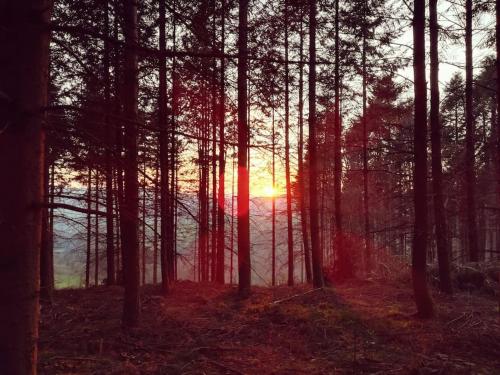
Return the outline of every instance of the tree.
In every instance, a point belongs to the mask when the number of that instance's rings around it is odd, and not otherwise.
[[[246,295],[250,292],[251,276],[250,243],[249,192],[248,155],[248,147],[249,131],[247,113],[247,81],[248,51],[247,47],[248,35],[248,0],[239,0],[238,50],[238,145],[238,192],[237,203],[238,219],[237,228],[239,286],[239,290],[242,295]]]
[[[414,166],[413,186],[414,190],[414,235],[412,257],[412,274],[414,294],[419,316],[423,318],[429,318],[433,316],[433,303],[428,290],[426,276],[427,234],[427,121],[427,101],[425,71],[425,0],[414,0],[414,7],[413,33],[414,41]]]
[[[316,289],[324,286],[324,282],[322,268],[322,251],[320,247],[318,217],[317,186],[318,182],[317,171],[316,126],[316,28],[317,24],[316,15],[317,11],[316,0],[309,0],[309,115],[308,119],[309,133],[309,138],[308,142],[309,148],[309,184],[310,216],[311,247],[313,278],[313,284]]]
[[[430,52],[430,116],[432,159],[432,179],[434,203],[434,214],[436,241],[439,265],[440,289],[446,293],[452,293],[452,288],[450,274],[450,244],[447,237],[447,225],[443,198],[442,175],[441,146],[441,128],[439,108],[440,103],[439,86],[439,68],[438,39],[439,27],[437,17],[437,0],[429,0]]]
[[[137,17],[137,3],[133,0],[124,0],[124,32],[126,45],[125,50],[123,93],[123,107],[125,119],[124,146],[125,151],[124,168],[124,195],[122,212],[123,220],[122,231],[123,267],[124,287],[123,326],[132,327],[139,325],[140,301],[140,294],[139,290],[140,280],[138,229],[138,179],[137,142],[138,136],[137,117],[138,77],[137,47],[138,42]]]
[[[338,273],[341,278],[350,278],[353,274],[352,262],[343,243],[342,212],[342,207],[341,203],[342,191],[341,181],[342,177],[342,145],[341,141],[342,133],[342,128],[340,112],[340,42],[339,28],[340,18],[339,0],[335,0],[335,55],[334,80],[335,99],[334,106],[334,140],[333,144],[334,160],[334,197],[335,239],[336,249],[338,256]]]
[[[222,56],[220,64],[220,88],[219,119],[219,182],[218,201],[217,234],[217,281],[224,285],[225,277],[225,71],[226,67],[224,58]],[[221,9],[221,53],[224,54],[225,48],[225,29],[226,7],[225,0],[222,0]]]
[[[500,79],[497,78],[500,77],[500,0],[495,0],[496,26],[496,31],[495,35],[496,47],[496,72],[497,76],[496,87],[496,108],[496,112],[497,116],[496,120],[497,134],[496,146],[497,166],[497,198],[500,203],[500,93]],[[500,299],[499,301],[499,313],[500,311]],[[500,281],[500,274],[499,279]],[[498,249],[498,243],[497,246]]]
[[[293,286],[294,282],[294,258],[293,229],[292,206],[292,198],[290,176],[290,153],[289,136],[290,130],[289,117],[289,88],[290,74],[288,61],[289,51],[289,36],[288,25],[289,21],[288,8],[288,2],[285,0],[284,5],[285,55],[285,106],[285,168],[286,190],[287,223],[287,235],[288,257],[288,286]]]
[[[0,73],[0,106],[2,120],[0,138],[0,169],[4,183],[0,184],[0,239],[1,243],[0,278],[0,332],[0,365],[5,374],[36,374],[39,309],[39,270],[43,198],[44,194],[44,168],[45,142],[43,129],[48,90],[49,32],[46,26],[51,18],[52,2],[48,0],[32,0],[19,2],[3,2],[0,6],[0,23],[6,32],[0,33],[1,48],[0,59],[2,66]]]
[[[476,181],[475,166],[475,125],[473,109],[473,61],[472,32],[473,10],[472,0],[466,0],[465,9],[466,7],[465,48],[466,59],[465,98],[466,136],[465,165],[465,175],[467,211],[467,227],[469,251],[469,256],[471,261],[475,262],[479,260],[478,243],[476,216],[475,188]]]
[[[162,54],[159,58],[158,115],[159,136],[160,172],[160,213],[161,217],[160,226],[160,259],[162,282],[162,293],[166,295],[169,291],[169,279],[167,259],[169,224],[168,215],[169,217],[169,183],[168,148],[167,109],[167,100],[166,95],[167,91],[166,82],[166,57],[164,53],[166,48],[166,17],[165,0],[159,0],[159,49]]]

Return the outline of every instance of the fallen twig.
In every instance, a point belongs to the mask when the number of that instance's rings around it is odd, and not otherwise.
[[[295,298],[305,295],[309,294],[316,291],[324,289],[321,286],[320,288],[316,288],[305,292],[304,293],[296,294],[286,298],[279,300],[274,301],[270,304],[277,304],[288,301]]]

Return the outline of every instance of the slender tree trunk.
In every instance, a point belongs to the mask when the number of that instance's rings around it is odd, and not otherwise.
[[[298,173],[299,177],[298,181],[299,191],[299,201],[301,221],[302,238],[304,253],[304,263],[307,283],[311,283],[312,281],[310,246],[308,231],[308,224],[306,206],[306,195],[305,184],[306,178],[303,163],[303,155],[304,137],[303,132],[304,126],[303,122],[304,116],[303,112],[304,104],[303,96],[304,80],[303,78],[304,74],[304,51],[303,15],[301,13],[300,32],[300,53],[299,76],[299,102],[298,106],[299,112],[299,116],[298,120],[299,124],[298,159]]]
[[[220,68],[220,92],[219,115],[219,180],[218,203],[217,248],[217,281],[223,285],[225,281],[225,207],[225,59],[221,57]],[[221,9],[221,53],[224,54],[225,48],[225,12],[226,4],[225,0],[222,0]]]
[[[412,255],[412,271],[414,294],[419,316],[423,318],[429,318],[433,316],[433,303],[427,287],[426,272],[427,238],[428,231],[427,226],[427,121],[427,100],[425,70],[425,0],[414,0],[414,18],[413,22],[414,44],[414,158],[414,175],[413,179],[414,189],[414,209],[415,213],[414,232],[414,241]]]
[[[316,6],[316,0],[309,0],[309,26],[310,30],[309,35],[309,67],[309,116],[308,120],[309,124],[309,186],[310,212],[311,244],[313,278],[313,284],[316,289],[324,286],[323,272],[322,267],[322,250],[320,246],[319,239],[317,191],[317,185],[318,181],[317,174],[318,165],[317,160],[316,118],[316,25],[317,27],[316,15],[317,11]]]
[[[475,169],[475,123],[473,109],[473,65],[472,34],[472,18],[473,7],[472,0],[466,0],[466,27],[465,32],[466,62],[466,72],[465,93],[466,101],[465,105],[466,127],[466,145],[465,160],[467,215],[467,228],[469,247],[469,260],[475,262],[479,260],[476,215],[475,188],[476,180]]]
[[[2,130],[0,134],[0,168],[3,182],[0,186],[0,254],[0,362],[2,372],[6,374],[36,374],[39,309],[41,223],[44,192],[44,172],[45,140],[43,128],[44,118],[43,110],[47,104],[49,45],[49,34],[46,26],[50,19],[52,2],[43,0],[4,2],[0,5],[0,23],[2,27],[0,37],[2,69],[0,69],[0,90],[3,102]]]
[[[111,285],[115,284],[114,241],[113,200],[113,131],[112,124],[109,118],[108,113],[111,103],[111,96],[110,92],[111,88],[109,68],[110,68],[110,49],[109,42],[106,38],[104,42],[104,98],[106,107],[105,112],[106,141],[105,160],[106,209],[106,261],[107,259],[106,277],[107,285]],[[106,37],[109,37],[109,0],[104,1],[105,10],[104,31]]]
[[[238,223],[237,227],[238,235],[238,260],[239,288],[240,294],[245,295],[249,294],[251,282],[250,238],[249,203],[248,141],[249,137],[249,130],[247,114],[247,79],[248,53],[247,46],[248,34],[248,0],[239,0],[238,53],[238,195],[237,199],[238,203]]]
[[[368,178],[368,137],[366,112],[367,106],[367,75],[366,56],[367,44],[366,31],[367,27],[366,22],[367,0],[365,0],[363,4],[363,29],[362,52],[362,116],[363,138],[363,201],[364,223],[365,268],[368,274],[372,267],[372,262],[370,248],[370,222],[369,201]]]
[[[440,98],[439,97],[439,66],[438,43],[438,35],[439,29],[437,17],[437,6],[438,0],[429,0],[430,48],[430,84],[431,88],[430,93],[430,116],[432,159],[432,176],[434,203],[434,211],[435,229],[437,250],[439,266],[440,288],[444,293],[452,293],[452,287],[450,275],[450,247],[447,237],[447,227],[443,197],[442,176],[441,147],[441,129],[439,109]]]
[[[341,148],[342,126],[341,124],[340,109],[340,52],[339,19],[340,15],[339,0],[335,0],[335,7],[336,11],[335,20],[335,57],[334,80],[335,89],[334,132],[334,200],[335,222],[335,241],[338,258],[338,273],[341,278],[349,278],[353,276],[352,263],[349,255],[343,245],[343,239],[342,212],[341,199],[342,189],[341,185],[342,171],[342,152]]]
[[[129,120],[125,124],[124,144],[125,148],[125,172],[124,179],[125,185],[123,207],[123,254],[123,274],[125,291],[124,295],[123,326],[131,327],[139,325],[140,303],[140,295],[139,286],[140,280],[139,257],[138,228],[138,182],[137,137],[138,130],[137,125],[138,68],[137,51],[136,46],[138,42],[137,17],[137,3],[133,0],[124,0],[124,32],[126,45],[125,50],[123,94],[124,110],[124,116]]]
[[[44,190],[45,192],[43,202],[48,206],[42,209],[42,230],[41,239],[40,262],[40,295],[42,300],[50,304],[52,302],[54,286],[53,250],[52,241],[51,216],[52,208],[48,207],[53,198],[52,197],[52,184],[51,169],[48,152],[48,145],[46,144],[44,159]]]
[[[158,280],[157,278],[158,260],[158,213],[159,191],[159,166],[156,162],[155,175],[154,189],[153,214],[153,271],[153,284],[156,285]]]
[[[213,57],[212,62],[211,93],[211,114],[212,136],[212,153],[211,157],[212,179],[212,196],[211,219],[211,281],[216,281],[217,279],[216,275],[217,269],[217,226],[218,210],[217,193],[218,195],[217,186],[217,128],[218,124],[217,119],[217,106],[216,87],[217,83],[216,68],[216,61]],[[213,46],[216,42],[215,13],[215,1],[214,3],[213,28]]]
[[[290,175],[290,155],[289,134],[290,130],[289,117],[289,83],[290,77],[288,59],[289,52],[288,11],[288,2],[285,0],[284,5],[284,17],[285,25],[284,23],[285,35],[285,167],[286,189],[287,221],[287,234],[288,256],[288,286],[294,286],[294,259],[293,228],[292,205],[292,199]]]
[[[94,285],[97,286],[99,285],[99,216],[96,212],[95,218],[95,229],[94,248],[95,252],[94,273]],[[95,210],[99,212],[99,171],[100,170],[96,169],[95,182],[96,183],[95,188]]]
[[[89,166],[88,170],[87,185],[87,229],[86,258],[86,266],[85,271],[86,275],[85,280],[85,287],[89,289],[90,283],[91,249],[92,218],[91,213],[91,188],[92,174],[92,170]]]
[[[176,196],[177,191],[176,184],[176,117],[178,112],[177,83],[178,85],[177,68],[177,61],[175,55],[177,48],[176,34],[177,30],[177,22],[176,9],[177,1],[173,0],[173,26],[172,24],[173,33],[172,38],[174,55],[172,59],[172,70],[171,74],[172,80],[172,96],[171,100],[172,106],[172,110],[170,136],[170,172],[169,211],[168,242],[169,247],[168,250],[168,267],[169,265],[168,275],[171,281],[176,280],[176,267],[177,259],[175,253],[176,249],[175,226]]]
[[[275,112],[273,107],[272,110],[272,186],[273,190],[272,201],[272,286],[276,286],[276,201],[275,190],[276,186],[275,182],[275,166],[276,162],[275,146],[276,142],[275,131]]]
[[[497,155],[497,179],[498,177],[497,186],[498,192],[497,201],[500,202],[500,79],[497,77],[500,77],[500,0],[495,0],[496,20],[496,72],[497,76],[496,95],[497,106],[496,110],[497,132],[497,142],[496,147]],[[497,230],[496,246],[497,250],[500,250],[500,240],[499,236],[500,230]],[[497,255],[497,259],[500,259],[500,251]],[[499,300],[499,313],[500,311],[500,298]],[[497,217],[500,217],[500,213],[499,213]],[[499,282],[500,280],[500,273],[499,275]]]
[[[144,179],[143,177],[142,192],[142,229],[141,233],[142,237],[141,239],[142,259],[141,264],[142,266],[141,275],[142,281],[142,285],[146,285],[146,201],[147,197],[146,190],[146,175],[147,169],[146,165],[145,152],[144,152],[143,156],[144,158],[143,169],[143,173]]]
[[[234,201],[235,195],[234,197],[235,175],[235,153],[233,148],[232,165],[232,171],[231,194],[231,217],[230,240],[230,247],[231,251],[230,256],[230,284],[233,285],[233,276],[234,264],[233,260],[235,251],[234,244]]]
[[[159,95],[158,112],[159,116],[158,123],[159,127],[160,181],[160,264],[162,283],[162,293],[167,294],[170,288],[168,271],[167,256],[168,246],[169,196],[169,176],[168,153],[167,105],[166,89],[166,58],[165,54],[166,46],[166,19],[165,0],[159,0],[159,48],[161,55],[159,58]]]

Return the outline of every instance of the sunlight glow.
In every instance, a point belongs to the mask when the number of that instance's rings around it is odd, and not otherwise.
[[[277,195],[277,191],[275,187],[271,186],[268,185],[263,188],[263,196],[266,197],[274,197]]]

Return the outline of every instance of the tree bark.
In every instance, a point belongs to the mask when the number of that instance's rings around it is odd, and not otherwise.
[[[107,214],[106,219],[106,279],[107,285],[111,285],[115,284],[115,266],[114,259],[115,255],[114,240],[113,201],[113,143],[113,127],[108,115],[109,108],[111,107],[111,89],[110,74],[109,70],[110,66],[110,47],[109,43],[106,39],[104,42],[104,82],[105,118],[106,133],[105,168],[106,202],[106,210]],[[104,1],[105,10],[104,31],[107,38],[109,35],[109,0]]]
[[[124,117],[128,120],[125,124],[124,142],[125,156],[124,164],[125,168],[124,180],[123,221],[122,245],[123,251],[123,274],[125,291],[124,295],[123,318],[122,322],[125,327],[133,327],[139,325],[140,303],[140,295],[139,286],[140,280],[139,257],[138,228],[138,182],[137,137],[138,131],[137,127],[138,95],[138,60],[136,47],[138,43],[137,16],[137,3],[133,0],[124,0],[124,33],[126,45],[125,51],[123,91]]]
[[[425,70],[425,0],[414,0],[414,19],[413,23],[414,45],[414,168],[413,182],[414,186],[414,209],[415,213],[414,230],[414,239],[412,255],[412,273],[414,293],[419,316],[423,318],[429,318],[433,316],[433,303],[427,287],[426,272],[427,238],[428,233],[427,226],[427,121],[427,100]]]
[[[284,12],[285,48],[285,168],[286,190],[287,222],[287,236],[288,258],[288,286],[294,286],[294,254],[293,231],[292,200],[290,169],[290,155],[289,134],[290,130],[289,117],[289,84],[290,76],[288,60],[289,50],[289,37],[288,24],[289,20],[288,13],[288,2],[285,0],[284,5]]]
[[[466,0],[466,24],[465,33],[466,67],[465,97],[466,137],[465,164],[465,173],[467,216],[467,229],[470,261],[475,262],[479,261],[478,242],[476,216],[475,187],[476,182],[475,167],[475,123],[473,109],[473,71],[472,30],[472,23],[473,9],[472,0]]]
[[[366,24],[367,0],[365,0],[363,4],[363,28],[362,51],[362,117],[363,139],[363,203],[364,225],[365,269],[369,273],[372,267],[372,263],[370,247],[370,220],[369,201],[368,178],[368,137],[366,112],[367,106],[367,78],[366,53],[367,45],[366,30],[367,26]]]
[[[439,84],[439,70],[438,37],[439,29],[437,15],[437,6],[438,0],[429,0],[430,52],[430,115],[431,138],[432,158],[432,178],[434,202],[434,214],[437,251],[439,267],[440,288],[443,292],[451,294],[452,288],[450,274],[450,245],[447,234],[447,226],[443,196],[442,177],[441,144],[441,128],[439,108],[440,103]]]
[[[218,201],[217,248],[217,281],[223,285],[225,281],[225,59],[221,57],[220,68],[220,87],[219,120],[219,182]],[[225,29],[226,5],[225,0],[222,0],[221,9],[221,53],[224,54],[225,48]]]
[[[309,188],[310,210],[311,248],[312,256],[313,284],[316,289],[324,286],[323,272],[322,267],[322,250],[320,246],[319,237],[317,190],[318,179],[317,176],[317,150],[316,127],[316,25],[317,27],[316,15],[317,11],[316,6],[316,0],[309,0],[309,91],[309,115],[308,119],[309,131]]]
[[[165,0],[159,0],[159,49],[161,53],[159,60],[159,77],[158,116],[159,135],[160,191],[160,266],[162,283],[161,287],[163,295],[168,294],[170,287],[167,261],[169,221],[169,190],[168,137],[167,121],[166,72],[166,57],[164,54],[166,47],[166,19]]]
[[[308,230],[308,225],[306,205],[305,174],[303,160],[304,137],[303,133],[304,125],[304,115],[303,111],[304,103],[303,97],[304,85],[304,62],[303,64],[304,57],[303,53],[304,47],[303,16],[301,13],[300,34],[300,53],[299,76],[299,101],[298,105],[299,115],[298,121],[299,125],[298,158],[298,173],[299,177],[298,181],[299,193],[299,204],[301,220],[301,226],[304,255],[304,263],[307,283],[311,283],[312,279],[310,245]]]
[[[239,0],[238,52],[238,80],[237,84],[238,88],[238,193],[237,202],[238,220],[237,224],[238,240],[238,258],[239,290],[241,295],[248,295],[250,291],[251,279],[250,243],[249,198],[248,145],[249,133],[247,113],[247,80],[248,52],[247,48],[248,34],[248,0]]]
[[[2,68],[0,72],[0,85],[2,112],[0,139],[0,166],[3,181],[0,185],[0,300],[0,363],[4,374],[36,374],[39,309],[41,223],[44,192],[44,169],[45,141],[43,127],[45,114],[43,110],[47,104],[49,45],[49,33],[47,27],[51,14],[52,2],[45,0],[26,1],[4,1],[0,6],[0,22],[2,29],[0,36],[0,59]]]

